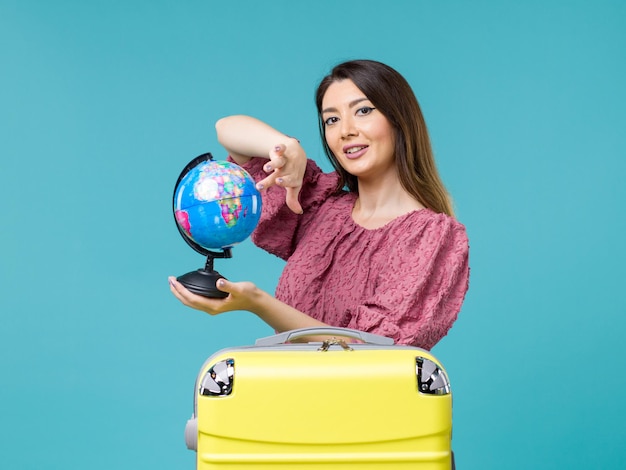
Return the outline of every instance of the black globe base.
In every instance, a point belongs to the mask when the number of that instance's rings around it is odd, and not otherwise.
[[[208,298],[226,298],[229,294],[216,288],[216,283],[219,279],[224,277],[214,270],[198,269],[198,270],[190,272],[178,277],[177,280],[191,292]]]

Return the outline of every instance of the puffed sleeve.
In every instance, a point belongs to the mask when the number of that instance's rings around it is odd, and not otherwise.
[[[287,206],[285,200],[285,189],[277,186],[272,186],[261,192],[263,204],[261,216],[258,225],[251,237],[253,242],[261,248],[285,260],[292,254],[298,242],[302,229],[308,225],[322,202],[330,195],[336,192],[338,177],[336,173],[324,173],[313,160],[308,159],[302,187],[299,196],[299,200],[304,212],[300,215],[294,213]],[[262,168],[267,159],[262,158],[253,158],[243,166],[257,182],[269,176]]]
[[[442,214],[434,214],[433,220],[411,238],[407,247],[400,250],[391,250],[385,264],[378,267],[380,271],[372,294],[344,317],[347,327],[391,337],[398,343],[430,349],[445,336],[456,320],[469,285],[469,247],[465,227],[454,219]]]

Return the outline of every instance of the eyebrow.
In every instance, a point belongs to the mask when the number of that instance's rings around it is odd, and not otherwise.
[[[363,98],[359,98],[352,101],[348,104],[350,108],[354,107],[357,104],[363,101],[368,101],[368,98],[364,97]],[[333,107],[329,107],[322,110],[322,114],[329,112],[337,112],[337,109]]]

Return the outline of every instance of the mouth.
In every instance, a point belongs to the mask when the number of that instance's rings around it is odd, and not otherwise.
[[[368,147],[367,145],[356,145],[352,146],[347,146],[343,148],[344,155],[348,158],[352,159],[353,158],[357,158],[364,154],[367,151]]]

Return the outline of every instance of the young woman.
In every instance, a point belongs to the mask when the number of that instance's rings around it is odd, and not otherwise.
[[[397,71],[380,62],[361,60],[338,64],[317,88],[316,102],[323,145],[336,171],[325,174],[310,160],[297,140],[252,117],[232,116],[219,120],[216,125],[218,138],[232,159],[250,172],[263,192],[263,214],[252,239],[257,245],[287,261],[274,297],[249,282],[218,281],[218,288],[230,294],[226,299],[208,299],[189,292],[174,278],[170,278],[170,287],[175,296],[187,306],[213,314],[236,310],[247,310],[257,315],[277,331],[324,325],[352,328],[392,337],[396,342],[430,349],[446,334],[456,319],[468,287],[468,242],[464,226],[454,218],[450,199],[438,175],[425,123],[417,101],[408,83]]]

